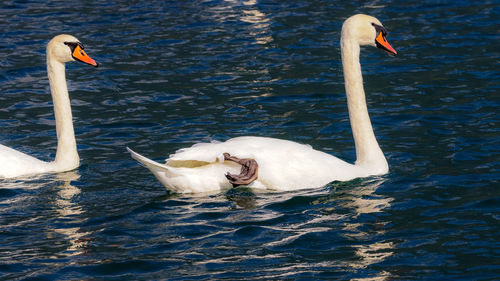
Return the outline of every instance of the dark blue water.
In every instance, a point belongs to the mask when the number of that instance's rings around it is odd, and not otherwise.
[[[31,178],[0,180],[0,279],[72,280],[135,279],[207,280],[308,279],[363,280],[493,280],[500,278],[499,104],[500,100],[500,1],[342,1],[1,1],[0,15],[0,143],[49,161],[54,157],[56,144],[53,113],[45,67],[45,44],[58,33],[72,33],[85,44],[87,53],[102,64],[97,70],[75,63],[67,65],[67,79],[72,100],[75,129],[82,166],[75,171]],[[339,52],[340,30],[343,20],[357,12],[377,16],[389,31],[388,40],[400,54],[393,58],[374,48],[362,48],[361,61],[373,128],[392,169],[387,176],[332,183],[319,189],[280,193],[265,193],[239,188],[220,193],[195,196],[170,194],[146,169],[138,165],[124,150],[127,145],[155,159],[162,159],[177,149],[201,141],[220,140],[243,135],[278,137],[301,142],[353,162],[354,148],[348,119]]]

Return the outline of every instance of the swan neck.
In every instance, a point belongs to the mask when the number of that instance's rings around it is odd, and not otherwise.
[[[356,148],[356,161],[355,165],[371,167],[369,169],[381,169],[381,172],[386,172],[388,168],[387,162],[379,146],[373,131],[367,107],[363,83],[360,61],[359,62],[360,48],[359,43],[346,37],[343,32],[341,42],[341,51],[347,100],[348,106],[349,116]]]
[[[47,69],[53,103],[55,118],[58,143],[55,161],[53,163],[61,169],[69,170],[78,167],[79,163],[79,157],[77,151],[72,118],[71,106],[65,76],[65,65],[62,63],[52,58],[50,52],[47,52]]]

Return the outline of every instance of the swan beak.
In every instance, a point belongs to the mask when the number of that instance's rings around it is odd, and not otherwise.
[[[88,56],[79,44],[74,48],[72,55],[73,58],[78,61],[97,67],[99,66],[99,64],[89,56]]]
[[[390,45],[383,34],[383,32],[379,32],[379,33],[375,40],[378,48],[382,49],[388,53],[394,56],[397,54],[396,50]]]

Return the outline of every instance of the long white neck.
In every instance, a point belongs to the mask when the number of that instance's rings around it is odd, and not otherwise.
[[[360,48],[359,43],[342,34],[341,43],[341,50],[344,76],[349,115],[351,125],[356,149],[356,155],[357,159],[354,165],[363,167],[370,170],[374,174],[388,172],[388,165],[384,155],[379,146],[374,134],[370,120],[367,108],[362,76],[361,68],[359,60]]]
[[[78,167],[79,163],[79,157],[77,151],[73,125],[72,120],[72,115],[70,102],[65,75],[65,65],[62,63],[52,58],[49,52],[47,55],[47,67],[48,75],[54,108],[56,127],[58,142],[55,161],[53,163],[58,169],[65,170],[69,170]]]

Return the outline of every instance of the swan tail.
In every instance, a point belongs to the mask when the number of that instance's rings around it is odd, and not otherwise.
[[[144,166],[153,172],[170,172],[170,170],[167,166],[152,160],[138,153],[127,147],[127,151],[131,154],[131,157],[139,162]]]
[[[169,190],[173,192],[180,193],[191,193],[203,191],[195,188],[201,185],[200,184],[199,177],[194,176],[196,184],[192,184],[188,175],[188,177],[180,171],[178,170],[179,168],[167,166],[152,160],[135,152],[127,147],[127,151],[130,153],[132,158],[136,160],[142,165],[149,169],[160,182]],[[218,185],[213,185],[217,187],[216,189],[218,190]]]

